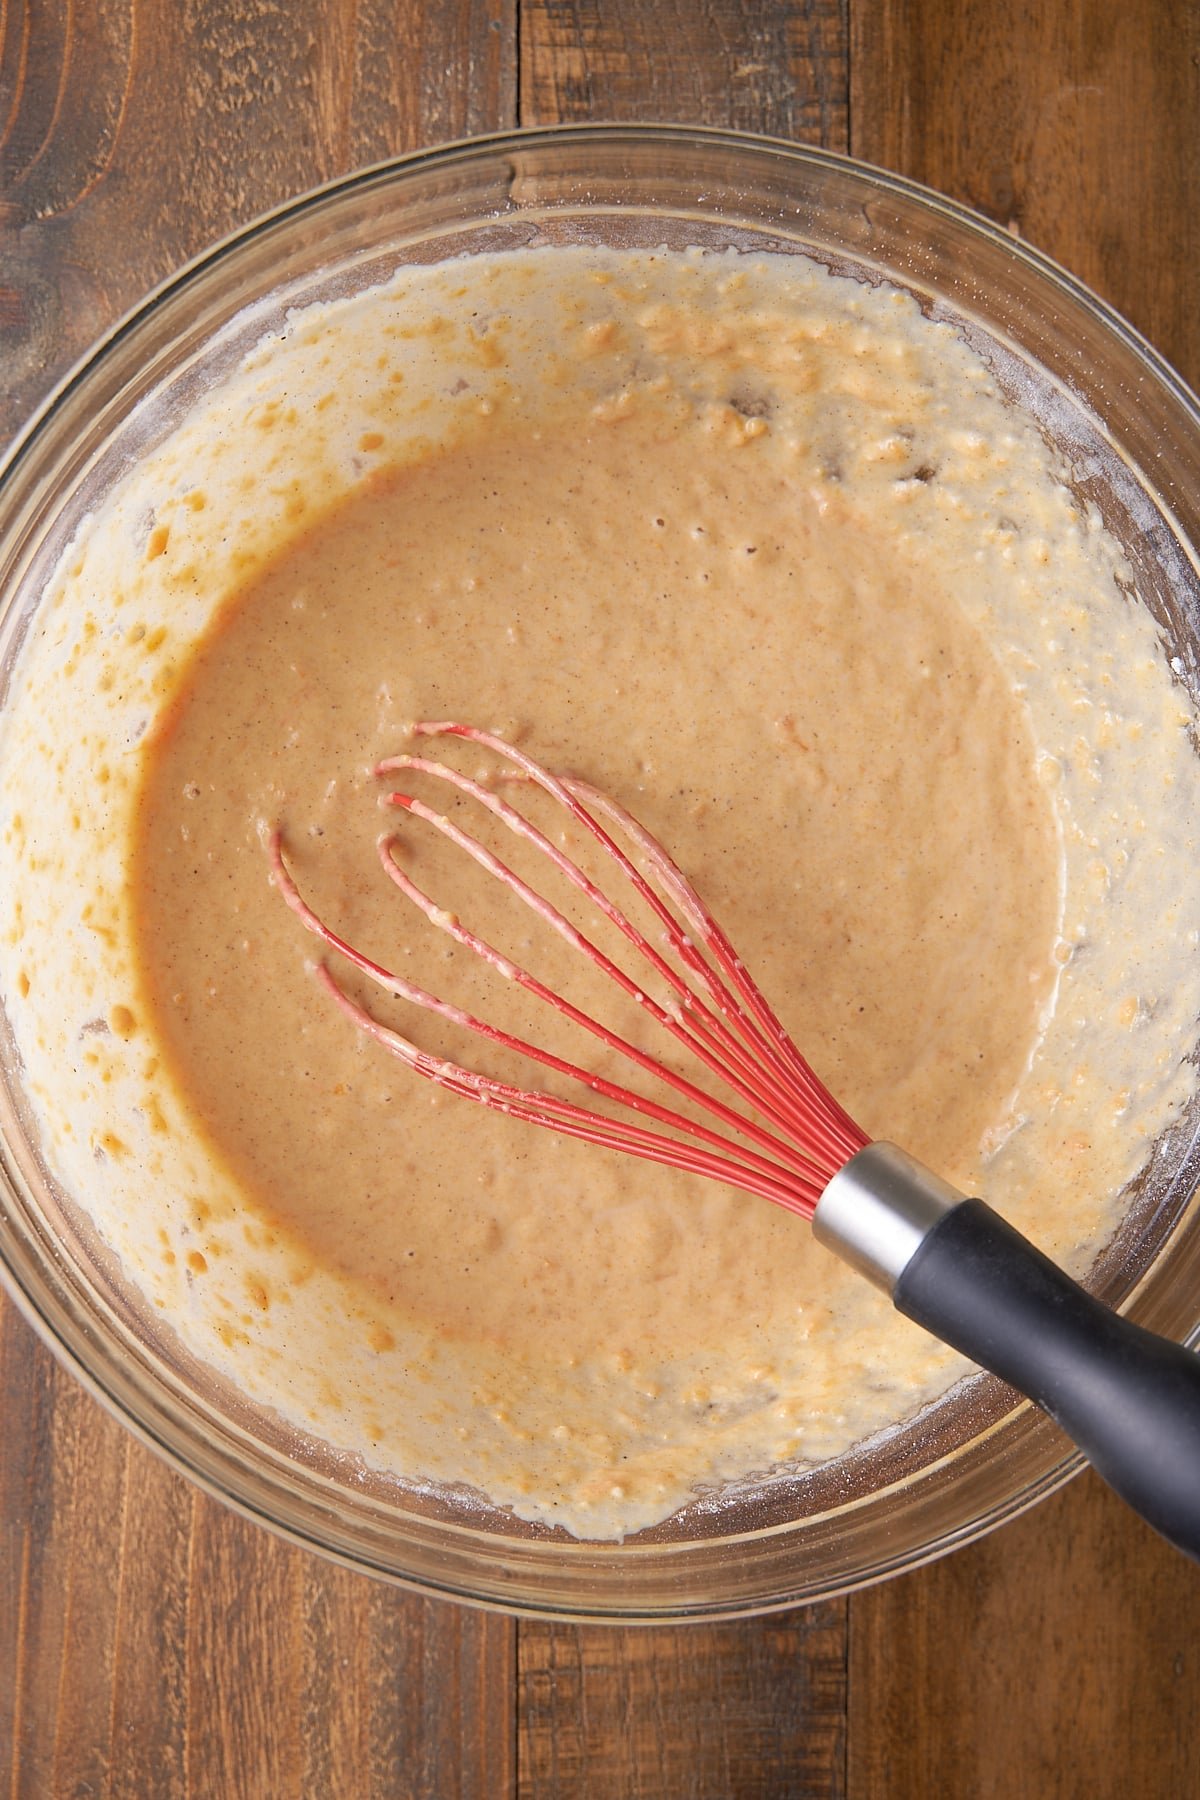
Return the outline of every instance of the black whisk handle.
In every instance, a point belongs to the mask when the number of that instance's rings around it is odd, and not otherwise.
[[[941,1208],[900,1270],[882,1274],[897,1309],[1034,1400],[1076,1443],[1103,1479],[1156,1530],[1186,1555],[1200,1561],[1200,1355],[1123,1319],[1090,1295],[980,1199],[964,1199]]]
[[[1175,1547],[1200,1561],[1200,1356],[1115,1314],[1081,1288],[980,1199],[966,1199],[931,1230],[900,1277],[892,1297],[898,1309],[1036,1401],[1076,1443],[1103,1479]]]

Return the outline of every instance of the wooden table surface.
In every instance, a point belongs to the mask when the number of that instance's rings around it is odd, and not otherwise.
[[[357,1796],[738,1797],[1194,1796],[1200,1794],[1200,1573],[1164,1547],[1089,1477],[978,1546],[873,1591],[758,1621],[632,1631],[513,1621],[407,1595],[296,1552],[201,1496],[135,1443],[58,1369],[10,1304],[0,1317],[0,1785],[13,1800],[100,1796],[358,1800]],[[1195,385],[1200,381],[1200,10],[1192,0],[327,0],[0,0],[0,441],[105,325],[178,263],[267,206],[353,167],[434,141],[505,127],[594,118],[698,121],[765,131],[855,154],[948,191],[1057,257],[1119,307]]]

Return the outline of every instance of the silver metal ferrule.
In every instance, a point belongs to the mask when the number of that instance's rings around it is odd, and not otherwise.
[[[891,1296],[906,1266],[932,1227],[966,1197],[896,1145],[876,1141],[854,1156],[827,1184],[811,1221],[816,1239]]]

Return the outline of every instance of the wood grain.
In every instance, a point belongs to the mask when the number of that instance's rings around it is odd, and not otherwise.
[[[512,125],[516,117],[516,0],[367,0],[279,5],[268,0],[30,0],[0,11],[0,439],[11,433],[53,382],[108,324],[190,256],[261,211],[351,168],[434,141]]]
[[[839,1797],[844,1793],[846,1692],[845,1603],[833,1601],[766,1620],[713,1626],[634,1630],[522,1624],[520,1668],[520,1800],[619,1797],[623,1800],[661,1800],[662,1796],[685,1795],[700,1800],[764,1800],[773,1795]]]
[[[9,1306],[0,1317],[0,1400],[6,1425],[0,1477],[0,1790],[18,1800],[83,1794],[133,1800],[219,1796],[458,1796],[488,1800],[510,1793],[515,1782],[515,1626],[507,1620],[414,1597],[348,1573],[287,1545],[198,1493],[134,1441],[50,1361]]]
[[[980,1544],[853,1600],[850,1671],[850,1793],[858,1800],[954,1794],[957,1800],[1121,1796],[1123,1800],[1166,1800],[1200,1793],[1197,1681],[1200,1676],[1200,1569],[1185,1563],[1091,1476]]]
[[[845,8],[836,0],[813,0],[807,4],[747,4],[745,0],[593,0],[522,0],[520,15],[520,100],[522,125],[542,125],[592,119],[680,121],[764,132],[837,149],[846,149],[848,76]]]
[[[1054,255],[1125,314],[1194,383],[1200,382],[1200,310],[1195,303],[1196,270],[1200,265],[1200,9],[1189,0],[1061,0],[1044,5],[1035,0],[956,0],[875,0],[851,7],[852,152],[950,193]]]

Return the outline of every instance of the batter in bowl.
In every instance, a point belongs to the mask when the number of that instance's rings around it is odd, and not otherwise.
[[[237,488],[194,432],[160,463],[159,497],[119,604],[131,623],[110,656],[127,690],[174,587],[173,629],[152,662],[113,849],[124,875],[97,1068],[141,1084],[134,1134],[92,1133],[121,1198],[123,1251],[181,1331],[257,1398],[399,1477],[462,1485],[582,1536],[617,1536],[662,1519],[698,1490],[832,1457],[918,1409],[963,1369],[768,1204],[539,1133],[432,1091],[356,1033],[310,979],[311,944],[271,887],[264,837],[282,822],[298,880],[335,928],[373,955],[486,1014],[496,1006],[477,972],[423,937],[376,865],[378,760],[402,748],[413,718],[461,716],[515,737],[550,766],[584,775],[633,808],[691,874],[817,1070],[860,1121],[1005,1210],[1069,1265],[1083,1268],[1116,1220],[1116,1198],[1187,1089],[1166,1011],[1195,1019],[1194,940],[1149,919],[1194,842],[1198,782],[1183,707],[1110,542],[1070,499],[1037,432],[1002,400],[981,360],[906,297],[783,260],[545,251],[479,264],[465,293],[454,267],[302,322],[220,401],[237,419],[245,495],[274,499],[278,518],[210,575],[203,551]],[[64,580],[76,593],[121,536],[110,521]],[[442,864],[414,839],[414,872],[438,894]],[[538,973],[579,984],[543,945]]]

